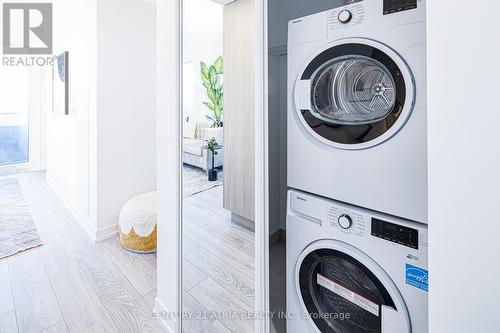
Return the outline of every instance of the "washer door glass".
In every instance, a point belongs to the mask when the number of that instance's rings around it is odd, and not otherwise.
[[[302,299],[311,319],[322,333],[332,332],[339,333],[364,333],[369,332],[374,333],[381,332],[381,309],[383,305],[392,307],[396,310],[395,305],[387,290],[380,281],[368,268],[352,257],[342,252],[331,249],[320,249],[312,252],[305,257],[300,267],[299,274],[299,283]]]
[[[387,68],[376,60],[361,56],[347,56],[337,58],[321,67],[313,74],[312,93],[312,110],[318,118],[337,124],[364,124],[376,122],[385,118],[393,109],[396,102],[395,93],[396,85],[392,76]]]
[[[299,117],[308,130],[314,135],[334,146],[345,149],[358,149],[370,147],[388,139],[404,125],[413,108],[415,95],[412,74],[399,55],[389,48],[373,41],[364,41],[367,43],[349,43],[335,45],[323,51],[310,61],[301,74],[295,85],[295,101]]]

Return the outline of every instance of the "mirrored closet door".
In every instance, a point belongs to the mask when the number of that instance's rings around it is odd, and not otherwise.
[[[182,87],[183,131],[182,137],[183,211],[183,261],[182,288],[183,332],[255,332],[253,315],[255,304],[255,237],[254,233],[255,201],[254,111],[255,107],[255,29],[254,0],[219,1],[205,0],[183,0],[183,44]]]

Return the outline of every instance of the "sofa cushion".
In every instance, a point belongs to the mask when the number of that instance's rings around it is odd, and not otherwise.
[[[196,137],[197,123],[193,121],[184,121],[183,128],[183,136],[184,138],[195,139]]]
[[[214,137],[216,139],[218,144],[220,145],[224,145],[223,139],[224,137],[224,129],[221,127],[217,127],[219,128],[209,128],[205,129],[204,135],[205,141],[207,141]]]
[[[204,144],[203,140],[198,139],[194,139],[184,138],[183,141],[183,152],[199,156],[203,156],[203,148]]]

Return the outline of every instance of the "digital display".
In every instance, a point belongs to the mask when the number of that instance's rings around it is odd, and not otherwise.
[[[384,5],[383,14],[385,15],[394,13],[402,11],[409,10],[417,8],[417,0],[384,0]]]
[[[415,249],[418,249],[418,230],[399,225],[384,221],[378,219],[372,218],[372,227],[371,234],[376,237]]]

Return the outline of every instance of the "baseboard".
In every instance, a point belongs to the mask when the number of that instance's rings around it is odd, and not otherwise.
[[[168,332],[173,333],[177,333],[179,330],[179,321],[175,319],[169,319],[165,318],[160,315],[156,318],[159,320],[161,326]],[[159,314],[162,313],[169,314],[169,312],[159,299],[156,296],[155,301],[155,307],[154,311]]]
[[[244,227],[251,230],[251,231],[255,231],[255,225],[254,221],[252,221],[235,213],[231,212],[231,222],[234,223],[235,223]]]
[[[91,226],[91,222],[89,218],[78,209],[75,207],[61,195],[59,193],[55,187],[48,181],[46,181],[47,184],[57,197],[65,206],[75,218],[80,225],[89,236],[93,242],[96,242],[96,236],[97,232],[96,229]]]
[[[269,246],[271,247],[275,245],[280,242],[286,242],[286,230],[280,228],[274,232],[269,236]]]
[[[116,237],[119,233],[118,224],[114,224],[105,228],[97,230],[96,232],[95,239],[95,243],[100,242],[110,238]]]
[[[281,233],[281,241],[286,243],[286,230],[284,229],[280,229]]]
[[[47,181],[49,188],[55,193],[57,197],[66,207],[75,218],[89,236],[94,243],[97,243],[116,236],[119,234],[118,229],[118,224],[115,224],[102,229],[97,230],[91,226],[91,220],[75,207],[61,195],[59,193],[56,188]]]

